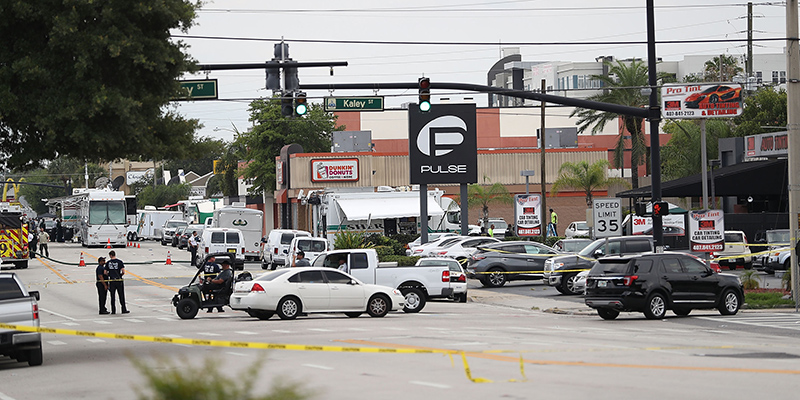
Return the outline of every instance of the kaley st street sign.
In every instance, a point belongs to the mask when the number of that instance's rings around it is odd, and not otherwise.
[[[383,111],[384,107],[384,98],[381,96],[373,96],[371,97],[326,97],[324,100],[324,107],[325,111]]]
[[[180,81],[181,89],[181,93],[174,99],[179,100],[210,100],[218,98],[218,87],[216,79],[208,79],[206,80],[194,80]]]

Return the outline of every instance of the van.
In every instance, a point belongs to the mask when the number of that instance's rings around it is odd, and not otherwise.
[[[232,268],[242,270],[244,266],[245,243],[243,234],[239,229],[227,228],[209,228],[204,230],[200,236],[199,244],[196,259],[196,265],[202,266],[203,261],[208,254],[223,252],[231,253],[235,254],[236,262]]]
[[[316,237],[296,236],[291,242],[287,253],[286,264],[287,267],[291,266],[296,257],[298,251],[303,251],[306,259],[308,259],[312,263],[316,256],[325,251],[332,250],[329,245],[327,239]]]
[[[312,237],[309,232],[297,230],[274,229],[266,237],[262,238],[263,247],[261,253],[262,269],[275,269],[279,266],[285,266],[286,262],[289,246],[294,238],[298,236],[303,237]]]

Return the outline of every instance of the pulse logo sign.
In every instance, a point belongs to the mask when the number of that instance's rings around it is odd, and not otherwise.
[[[421,112],[415,109],[409,109],[409,133],[410,183],[420,184],[439,183],[473,183],[477,181],[477,148],[475,114],[475,105],[441,105],[427,112]]]
[[[417,147],[423,155],[437,157],[445,155],[453,151],[453,149],[463,142],[466,131],[466,123],[459,118],[451,115],[447,115],[435,119],[424,126],[417,138]]]

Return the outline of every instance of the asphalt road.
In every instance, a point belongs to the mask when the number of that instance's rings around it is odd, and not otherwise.
[[[29,269],[16,271],[31,290],[41,291],[40,311],[42,327],[174,338],[286,344],[374,349],[460,350],[465,356],[436,353],[397,354],[343,351],[264,350],[239,347],[200,346],[44,333],[44,365],[35,368],[0,357],[0,399],[136,399],[137,390],[146,390],[143,375],[131,364],[132,357],[147,363],[153,371],[168,373],[176,369],[201,368],[206,359],[221,367],[227,378],[197,376],[198,380],[218,379],[222,385],[235,380],[248,368],[258,368],[257,392],[263,392],[276,381],[293,381],[313,391],[316,399],[433,398],[483,399],[580,398],[626,398],[643,396],[659,398],[795,398],[800,386],[800,316],[789,310],[765,312],[744,311],[726,318],[713,311],[693,311],[689,318],[671,315],[653,322],[636,313],[624,314],[614,321],[605,321],[585,309],[579,297],[565,297],[539,283],[513,283],[506,288],[486,289],[471,281],[469,303],[430,302],[420,314],[392,313],[381,319],[363,317],[352,319],[338,314],[305,316],[294,321],[260,321],[229,309],[224,313],[200,314],[194,320],[179,320],[169,300],[196,270],[188,266],[188,253],[145,241],[140,249],[115,249],[128,266],[126,289],[130,314],[98,315],[93,273],[96,257],[107,255],[107,249],[89,249],[84,257],[87,267],[77,267],[81,247],[73,244],[51,244],[52,257],[74,265],[34,261]],[[172,252],[173,266],[164,265],[168,248]],[[247,269],[259,273],[260,267],[255,263]]]

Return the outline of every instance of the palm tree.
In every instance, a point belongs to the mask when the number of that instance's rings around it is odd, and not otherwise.
[[[576,108],[569,117],[578,116],[578,131],[583,132],[591,128],[591,133],[595,134],[602,131],[607,123],[622,118],[624,129],[620,132],[614,150],[613,164],[615,168],[623,168],[624,164],[623,158],[626,147],[626,134],[630,136],[630,161],[632,173],[632,186],[638,189],[638,166],[642,164],[646,158],[647,150],[642,130],[643,118],[616,114],[610,112],[580,108]],[[641,88],[648,86],[648,68],[642,60],[633,60],[629,65],[617,60],[615,64],[604,62],[609,68],[609,75],[593,75],[591,79],[600,80],[604,88],[611,89],[589,97],[588,100],[617,104],[633,107],[646,107],[649,103],[649,98],[641,93]]]
[[[583,190],[586,196],[586,201],[587,207],[592,207],[593,191],[602,188],[607,188],[613,184],[621,184],[627,187],[630,185],[623,178],[608,178],[606,173],[609,163],[607,160],[599,160],[591,165],[585,161],[581,161],[574,163],[566,162],[561,165],[558,178],[551,187],[551,196],[556,195],[560,189],[569,188]]]
[[[477,184],[468,185],[468,197],[467,202],[469,206],[480,206],[483,214],[483,221],[488,221],[489,205],[494,203],[501,204],[513,204],[513,197],[503,185],[499,183],[495,183],[487,187]],[[455,202],[460,203],[460,199],[457,198]]]
[[[704,75],[704,80],[707,82],[721,82],[730,81],[738,74],[744,71],[742,67],[738,65],[738,60],[733,56],[727,55],[720,55],[705,62],[703,71]]]

